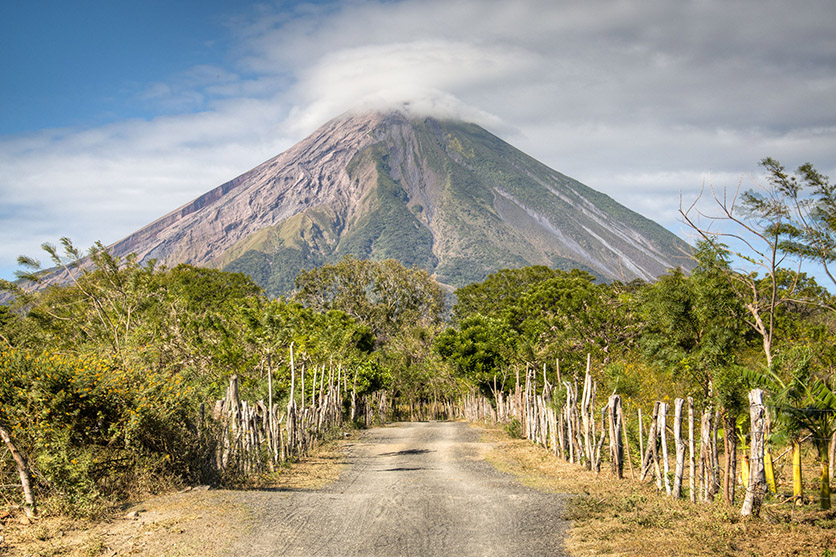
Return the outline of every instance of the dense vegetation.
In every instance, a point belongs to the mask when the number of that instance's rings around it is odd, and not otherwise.
[[[383,390],[407,401],[450,399],[475,388],[492,397],[498,389],[511,389],[520,370],[560,367],[564,379],[581,376],[590,353],[597,382],[640,408],[667,397],[692,396],[699,401],[711,401],[721,410],[728,443],[747,433],[742,415],[747,388],[766,387],[775,416],[773,442],[792,442],[809,433],[823,467],[834,430],[836,353],[836,301],[807,274],[777,265],[781,257],[796,255],[828,265],[836,258],[832,242],[836,226],[829,181],[805,166],[793,177],[767,158],[773,181],[769,206],[754,192],[747,194],[748,217],[731,222],[748,224],[773,251],[733,251],[708,232],[694,250],[697,267],[688,275],[677,269],[653,283],[600,284],[588,272],[535,266],[501,270],[450,295],[424,271],[389,260],[367,261],[350,257],[297,275],[292,298],[271,299],[246,275],[183,265],[170,269],[114,258],[99,244],[85,258],[66,238],[61,247],[44,246],[52,261],[72,278],[70,284],[34,291],[31,281],[40,280],[38,261],[23,257],[23,282],[2,285],[17,296],[12,304],[0,308],[0,425],[31,465],[35,490],[56,510],[92,514],[106,500],[184,483],[219,481],[201,464],[212,447],[200,441],[205,427],[199,406],[221,397],[230,375],[239,375],[243,397],[262,398],[267,388],[265,361],[275,373],[274,388],[280,398],[290,396],[289,345],[294,344],[300,369],[338,365],[356,384],[359,394]],[[741,257],[767,266],[760,274],[732,268]],[[15,462],[6,458],[1,471],[4,485],[16,484]],[[20,496],[6,487],[10,501]]]

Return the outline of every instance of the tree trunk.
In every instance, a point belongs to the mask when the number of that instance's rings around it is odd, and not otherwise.
[[[830,483],[829,462],[822,454],[821,465],[820,510],[829,510],[831,507],[831,494]]]
[[[0,436],[3,440],[11,454],[17,466],[24,496],[24,510],[27,517],[34,517],[37,513],[37,509],[33,493],[31,487],[31,477],[27,461],[24,455],[19,452],[10,435],[4,427],[0,426]]]
[[[800,506],[803,505],[803,488],[801,462],[801,448],[800,443],[796,438],[792,442],[792,458],[793,480],[793,496],[796,506]]]
[[[767,490],[763,458],[765,442],[764,438],[766,417],[766,412],[763,402],[763,390],[755,389],[749,392],[751,426],[750,457],[750,475],[745,498],[741,512],[741,516],[758,516],[762,502]]]

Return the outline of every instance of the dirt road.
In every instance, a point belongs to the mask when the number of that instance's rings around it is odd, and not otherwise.
[[[250,493],[253,512],[253,529],[230,554],[300,556],[388,556],[563,555],[563,540],[568,523],[560,519],[563,504],[561,496],[539,492],[522,486],[512,477],[498,472],[480,457],[486,445],[479,442],[479,432],[463,423],[447,422],[421,422],[400,424],[366,431],[348,447],[348,467],[337,482],[322,490]]]

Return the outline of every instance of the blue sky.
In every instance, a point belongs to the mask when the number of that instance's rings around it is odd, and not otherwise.
[[[141,100],[148,83],[164,81],[193,66],[226,60],[230,34],[225,22],[232,13],[231,3],[222,1],[166,2],[154,1],[132,2],[44,2],[36,0],[32,2],[4,2],[0,12],[0,46],[3,76],[11,77],[0,90],[1,119],[0,134],[12,134],[66,126],[93,126],[128,118],[148,118],[158,114],[158,108]]]
[[[757,187],[758,160],[771,155],[793,168],[808,160],[831,178],[836,174],[836,4],[829,0],[789,3],[782,0],[693,1],[641,0],[562,1],[544,0],[348,0],[332,2],[112,1],[0,3],[0,278],[12,278],[17,254],[40,255],[40,243],[68,236],[84,249],[98,240],[109,244],[291,146],[330,118],[358,105],[410,102],[474,120],[550,166],[581,181],[688,238],[676,215],[681,198],[690,203],[703,185]]]

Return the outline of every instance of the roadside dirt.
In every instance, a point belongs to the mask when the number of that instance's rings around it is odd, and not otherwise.
[[[251,556],[283,556],[510,555],[567,555],[563,546],[569,522],[561,519],[565,505],[564,496],[524,487],[513,475],[498,471],[484,459],[494,444],[483,440],[481,429],[455,422],[419,422],[399,424],[368,430],[329,446],[281,476],[273,488],[257,490],[194,490],[155,498],[128,508],[120,519],[82,530],[70,524],[27,526],[29,540],[8,555],[199,555],[203,557],[244,554]]]

